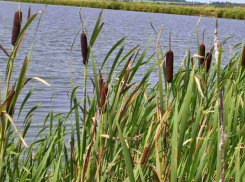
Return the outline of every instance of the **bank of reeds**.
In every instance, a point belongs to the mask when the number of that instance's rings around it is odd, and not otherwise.
[[[91,35],[87,40],[88,48],[86,61],[90,64],[84,64],[84,98],[80,102],[76,96],[76,91],[82,87],[76,87],[72,81],[72,90],[70,100],[70,111],[66,113],[54,113],[52,108],[44,119],[43,127],[37,135],[37,141],[25,144],[25,136],[29,132],[33,115],[38,106],[33,107],[28,113],[23,122],[23,130],[20,132],[12,119],[16,115],[15,104],[22,89],[31,79],[25,77],[32,49],[32,45],[21,69],[12,66],[21,41],[29,25],[39,14],[33,14],[22,28],[8,60],[5,81],[5,93],[1,93],[0,111],[1,115],[0,131],[0,181],[68,181],[170,181],[245,181],[245,153],[244,148],[245,130],[245,73],[243,67],[243,46],[235,52],[227,65],[221,68],[223,42],[218,43],[218,35],[216,30],[215,39],[215,47],[208,53],[215,55],[210,63],[208,72],[204,66],[199,65],[200,55],[190,55],[190,50],[179,66],[174,64],[178,69],[169,84],[166,78],[166,59],[170,59],[162,49],[158,39],[155,51],[147,58],[146,54],[151,38],[144,48],[134,47],[129,51],[123,54],[125,38],[118,40],[108,52],[100,69],[95,63],[93,52],[93,46],[101,30],[101,12]],[[86,94],[86,69],[93,70],[93,83],[94,87],[92,97]],[[138,70],[146,65],[150,65],[139,83],[135,83],[134,78]],[[119,51],[109,70],[103,68],[111,55],[119,47]],[[152,86],[148,81],[151,74],[156,68],[158,72],[158,82]],[[11,83],[11,74],[14,68],[20,72],[19,78]],[[29,92],[23,102],[21,108],[27,103],[32,92]],[[71,124],[71,131],[66,128],[66,123]],[[47,84],[44,80],[35,77],[35,79]],[[75,61],[83,61],[84,53],[80,59]]]
[[[198,16],[202,15],[203,16],[223,18],[234,19],[245,19],[245,9],[240,7],[232,8],[218,8],[211,6],[195,6],[175,5],[161,4],[153,3],[133,2],[129,2],[107,1],[103,1],[97,0],[93,1],[83,0],[6,0],[9,1],[36,3],[47,4],[60,5],[73,6],[86,7],[106,9],[122,10],[133,11],[146,12],[161,13],[170,14],[187,15]]]

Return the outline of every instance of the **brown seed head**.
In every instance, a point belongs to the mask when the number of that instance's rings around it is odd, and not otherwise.
[[[14,46],[16,42],[20,32],[20,27],[13,27],[12,33],[11,44]]]
[[[88,50],[87,37],[85,33],[82,33],[81,36],[81,40],[80,38],[81,44],[81,50],[83,59],[83,63],[85,66],[87,62]]]
[[[18,26],[16,27],[21,26],[22,18],[22,12],[20,11],[16,11],[14,17],[13,26]]]
[[[11,44],[14,46],[15,45],[21,29],[22,16],[22,12],[20,11],[16,11],[14,16],[13,27],[12,33]]]
[[[245,66],[245,45],[243,48],[242,54],[241,65],[244,66]]]
[[[204,57],[202,58],[200,58],[200,64],[203,65],[205,60],[205,46],[206,45],[202,44],[198,47],[200,47],[200,56]]]
[[[212,59],[212,52],[211,51],[207,53],[206,58],[207,63],[206,64],[206,72],[208,72],[209,71]]]
[[[148,147],[144,147],[142,155],[140,162],[141,168],[143,166],[146,160],[149,150],[149,148]]]
[[[172,51],[173,50],[169,50],[166,55],[166,79],[168,83],[171,83],[173,78],[173,67],[174,55]]]
[[[100,104],[101,110],[103,108],[105,103],[108,91],[108,88],[106,84],[104,84],[101,90],[100,95]]]

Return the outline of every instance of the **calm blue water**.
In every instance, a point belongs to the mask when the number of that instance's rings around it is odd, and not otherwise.
[[[20,103],[33,84],[35,85],[34,93],[28,101],[18,122],[22,123],[27,111],[40,102],[42,106],[36,111],[33,120],[33,129],[27,134],[30,139],[37,130],[36,125],[42,125],[44,118],[52,105],[56,112],[67,112],[69,109],[69,100],[68,93],[71,89],[68,66],[68,60],[72,60],[72,74],[76,86],[83,86],[83,69],[79,39],[76,39],[72,55],[68,54],[73,40],[77,32],[80,28],[80,23],[78,15],[79,7],[55,6],[49,5],[44,13],[38,30],[32,55],[32,59],[28,70],[27,77],[39,76],[49,82],[52,86],[48,87],[36,82],[30,82],[21,95],[18,102]],[[168,43],[169,30],[172,29],[172,49],[175,54],[175,69],[177,69],[184,57],[187,48],[190,47],[193,55],[196,51],[196,35],[195,37],[196,24],[200,17],[149,13],[133,12],[109,10],[103,10],[103,22],[105,22],[103,29],[96,42],[93,51],[98,68],[99,68],[106,54],[113,45],[122,37],[127,36],[127,44],[125,50],[128,50],[134,46],[139,45],[144,47],[151,34],[153,34],[152,41],[147,55],[152,54],[155,50],[156,35],[151,27],[149,19],[151,20],[156,30],[159,31],[161,25],[165,25],[163,31],[160,41],[166,50]],[[6,2],[0,1],[0,42],[10,53],[11,47],[11,37],[13,16],[18,7],[18,3]],[[232,35],[236,35],[224,47],[226,50],[225,57],[229,57],[228,45],[233,46],[245,38],[245,21],[237,20],[219,19],[219,38],[222,40]],[[37,21],[36,20],[27,32],[21,48],[14,65],[14,79],[18,75],[25,56],[27,54],[36,27]],[[82,14],[89,36],[91,35],[95,23],[101,9],[82,8]],[[211,46],[214,32],[215,19],[203,17],[200,26],[200,33],[206,28],[205,43],[208,50]],[[5,69],[6,57],[0,50],[0,71],[2,83]],[[21,8],[23,13],[23,21],[26,22],[27,11],[30,4],[21,4]],[[108,74],[108,70],[115,56],[115,54],[110,57],[103,73],[104,75]],[[44,8],[44,5],[32,4],[32,13],[36,12]],[[141,80],[142,75],[149,66],[145,66],[137,75],[135,81]],[[150,77],[152,83],[157,82],[157,70]],[[81,100],[82,97],[82,87],[78,91],[78,95]],[[54,94],[54,98],[51,105],[50,99],[52,94]],[[87,81],[90,87],[90,94],[92,90],[90,80]],[[92,74],[91,65],[88,70],[90,76]]]

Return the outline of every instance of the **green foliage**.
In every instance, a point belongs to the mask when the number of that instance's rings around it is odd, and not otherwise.
[[[205,16],[222,18],[237,19],[245,19],[245,7],[234,7],[220,8],[213,6],[208,6],[204,5],[200,6],[178,5],[173,5],[156,3],[142,2],[127,2],[113,1],[115,0],[109,1],[101,1],[75,0],[12,0],[18,2],[39,3],[48,4],[73,6],[86,7],[106,9],[122,10],[133,11],[147,12],[162,13],[170,14],[187,15],[198,16],[202,15]],[[8,1],[13,1],[11,0],[5,0]]]

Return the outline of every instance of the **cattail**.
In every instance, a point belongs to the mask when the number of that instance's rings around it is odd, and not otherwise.
[[[171,49],[171,32],[170,30],[169,41],[169,50],[166,55],[166,79],[168,83],[171,83],[173,78],[173,67],[174,55]]]
[[[204,28],[203,35],[202,44],[199,46],[200,50],[200,56],[204,57],[202,58],[200,58],[200,64],[203,65],[205,60],[205,51],[204,38],[205,29]]]
[[[81,49],[83,60],[83,64],[86,65],[87,61],[88,52],[87,37],[85,33],[83,32],[81,35]]]
[[[245,47],[244,45],[242,53],[241,66],[245,66]]]
[[[206,45],[202,44],[200,46],[200,56],[204,57],[202,58],[200,58],[200,64],[203,65],[205,60],[205,46]]]
[[[14,17],[13,26],[12,35],[11,44],[14,46],[15,45],[21,29],[22,16],[22,12],[20,11],[16,11]]]
[[[101,110],[103,108],[105,103],[108,91],[108,88],[106,84],[104,84],[101,90],[100,95],[100,104]]]
[[[174,55],[171,49],[167,52],[166,57],[166,79],[168,83],[171,83],[173,78],[173,65]]]
[[[144,147],[142,155],[140,162],[141,168],[143,166],[145,162],[148,155],[149,149],[148,147]]]
[[[208,72],[210,68],[212,59],[212,51],[211,51],[207,53],[206,58],[206,72]]]
[[[29,6],[28,12],[27,21],[30,19],[31,13],[31,7]]]

